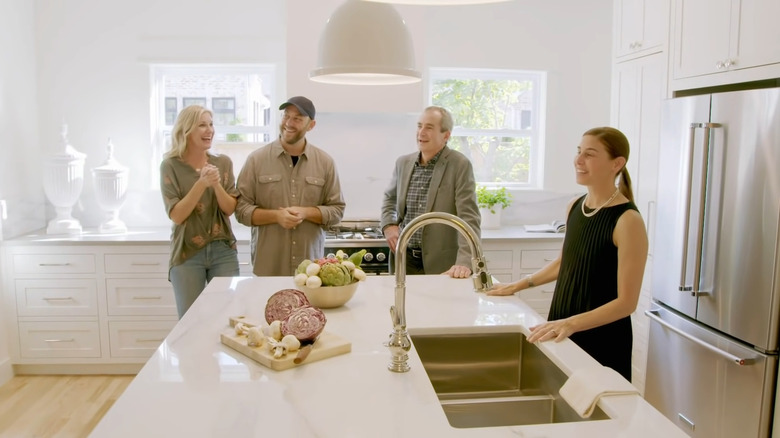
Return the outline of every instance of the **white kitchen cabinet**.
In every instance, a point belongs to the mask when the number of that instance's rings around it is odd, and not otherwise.
[[[645,222],[651,250],[655,236],[654,218],[657,189],[658,157],[660,134],[661,107],[666,94],[667,61],[664,52],[625,62],[614,63],[612,97],[612,125],[623,132],[628,139],[631,149],[627,166],[632,179],[635,201]],[[632,326],[634,334],[632,383],[643,392],[646,363],[649,328],[644,312],[649,308],[651,295],[650,272],[652,268],[652,252],[649,251],[644,279],[637,308],[632,317]]]
[[[742,82],[776,78],[780,69],[777,65],[780,61],[780,28],[776,22],[780,12],[780,3],[776,0],[675,0],[673,12],[674,17],[672,38],[673,44],[671,63],[673,79],[677,80],[700,77],[699,79],[672,83],[674,89],[696,88]]]
[[[483,240],[482,247],[489,271],[495,279],[502,283],[507,283],[515,281],[535,272],[554,259],[560,254],[563,238],[562,233],[559,238]],[[554,288],[554,282],[521,291],[518,296],[538,313],[544,317],[548,314]]]
[[[614,21],[615,26],[614,33],[614,52],[616,58],[624,60],[659,52],[664,51],[666,45],[669,26],[669,0],[615,0],[613,5]]]
[[[103,373],[137,371],[160,344],[178,320],[173,290],[167,278],[169,250],[169,242],[138,244],[123,242],[49,242],[45,239],[21,238],[3,243],[5,310],[4,320],[10,333],[10,356],[17,372],[70,373],[96,372]]]

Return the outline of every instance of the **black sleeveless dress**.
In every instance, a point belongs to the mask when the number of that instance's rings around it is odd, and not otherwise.
[[[549,321],[558,320],[589,311],[617,298],[617,275],[618,265],[617,248],[613,242],[613,232],[620,216],[628,210],[638,210],[633,202],[603,208],[591,217],[585,217],[581,211],[584,195],[574,203],[568,216],[559,273],[549,313]],[[573,334],[569,338],[603,365],[614,369],[631,382],[632,327],[630,317],[626,317],[609,324]]]

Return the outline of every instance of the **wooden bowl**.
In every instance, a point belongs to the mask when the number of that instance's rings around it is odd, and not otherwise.
[[[359,281],[353,281],[352,283],[344,286],[323,286],[315,288],[309,288],[305,286],[297,286],[305,295],[312,306],[323,308],[334,308],[342,306],[352,298],[358,287]]]

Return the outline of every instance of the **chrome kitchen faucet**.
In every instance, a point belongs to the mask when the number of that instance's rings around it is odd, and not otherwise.
[[[438,212],[430,212],[421,215],[414,219],[402,230],[397,243],[395,253],[395,274],[396,278],[395,295],[395,303],[390,309],[391,319],[393,323],[393,330],[388,341],[385,345],[390,349],[392,357],[388,369],[394,372],[406,372],[410,369],[407,363],[411,342],[406,329],[405,306],[406,249],[411,236],[419,229],[428,224],[435,223],[451,226],[467,239],[472,257],[472,277],[476,291],[484,292],[492,287],[492,276],[488,273],[486,262],[482,253],[480,238],[468,224],[457,216],[448,213]]]

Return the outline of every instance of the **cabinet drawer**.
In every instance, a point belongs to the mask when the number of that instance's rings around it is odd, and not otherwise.
[[[106,273],[167,273],[169,269],[169,255],[166,253],[157,253],[153,254],[106,254],[104,257]]]
[[[13,269],[15,274],[72,274],[95,273],[95,257],[91,254],[13,254]]]
[[[253,267],[251,263],[251,254],[248,252],[238,252],[237,254],[239,265],[239,272],[241,276],[253,276]]]
[[[121,315],[157,315],[174,316],[178,315],[176,308],[174,292],[171,283],[166,279],[150,278],[152,279],[106,279],[106,287],[108,314],[112,316]]]
[[[544,266],[556,258],[560,255],[560,250],[523,250],[521,254],[521,269],[537,269]]]
[[[483,250],[483,255],[486,260],[488,270],[512,269],[513,261],[513,251],[509,250]]]
[[[159,346],[178,321],[113,321],[109,322],[109,333],[111,356],[118,357],[149,358]]]
[[[28,358],[97,358],[101,356],[100,345],[99,327],[97,322],[19,322],[20,350],[21,357]]]
[[[97,316],[97,301],[96,282],[92,279],[48,279],[44,280],[15,280],[17,316]]]
[[[520,292],[522,298],[537,298],[551,300],[554,293],[555,287],[555,282],[551,282],[543,285],[527,289]]]

